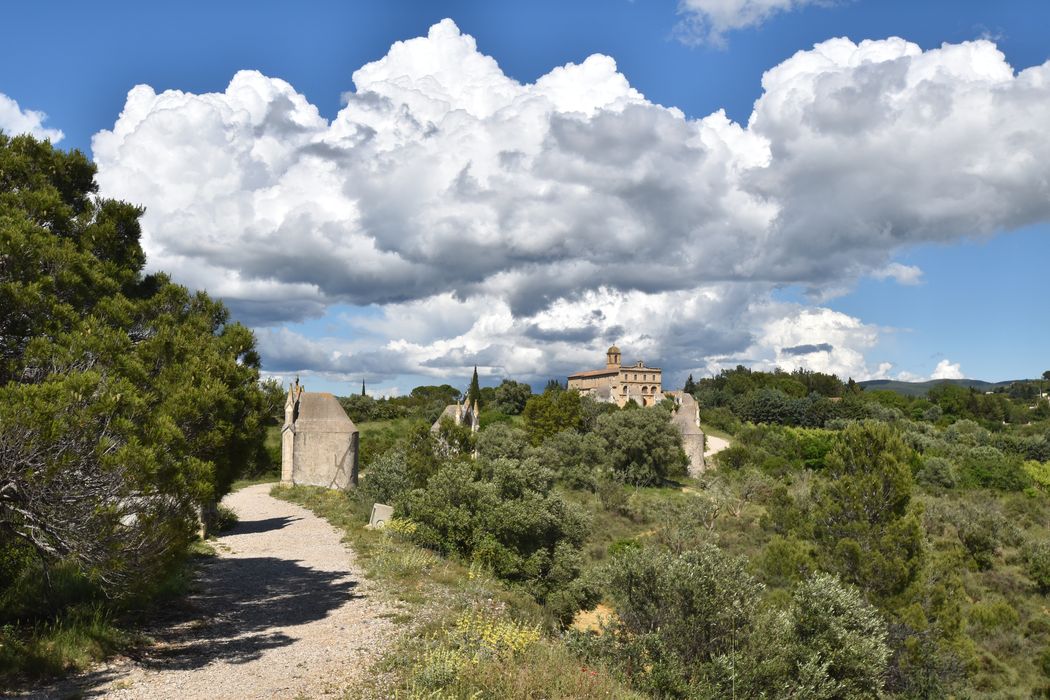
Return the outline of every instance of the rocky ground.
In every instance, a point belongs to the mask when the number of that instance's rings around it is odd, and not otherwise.
[[[349,549],[341,543],[341,535],[325,521],[299,506],[269,497],[270,485],[257,485],[233,493],[223,501],[239,514],[239,523],[217,540],[218,555],[202,564],[187,602],[146,633],[158,642],[136,658],[119,659],[89,673],[20,697],[37,698],[72,697],[207,699],[226,698],[309,698],[339,695],[362,679],[394,635],[388,607],[369,591]]]

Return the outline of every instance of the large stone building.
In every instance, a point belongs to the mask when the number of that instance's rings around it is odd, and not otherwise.
[[[612,346],[607,350],[606,368],[579,372],[568,376],[568,388],[577,390],[582,395],[586,395],[600,401],[612,402],[623,408],[632,398],[639,406],[651,406],[663,400],[662,385],[662,373],[659,368],[647,367],[642,360],[632,365],[624,366],[621,361],[621,353],[618,347]]]
[[[335,397],[331,393],[305,392],[298,380],[290,387],[285,407],[285,421],[282,431],[282,484],[304,484],[336,489],[347,489],[357,484],[358,468],[359,432]]]

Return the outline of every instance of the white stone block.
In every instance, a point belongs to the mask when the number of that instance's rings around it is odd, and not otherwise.
[[[385,504],[375,503],[372,510],[369,523],[369,528],[376,529],[382,529],[393,516],[393,507]]]

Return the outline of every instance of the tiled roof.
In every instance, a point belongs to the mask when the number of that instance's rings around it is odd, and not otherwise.
[[[569,379],[576,378],[596,377],[599,376],[615,375],[619,374],[619,368],[592,370],[579,372],[569,375]]]

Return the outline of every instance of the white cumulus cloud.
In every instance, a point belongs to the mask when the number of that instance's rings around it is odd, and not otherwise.
[[[893,262],[879,269],[875,270],[871,273],[872,277],[882,280],[889,279],[895,280],[898,284],[911,286],[920,284],[923,272],[919,267],[915,266],[905,265],[897,262]]]
[[[947,359],[943,359],[937,364],[929,379],[961,379],[965,376],[962,372],[960,363],[953,363]]]
[[[895,254],[915,244],[985,235],[1050,219],[1050,63],[1016,73],[992,42],[977,41],[925,51],[899,38],[859,43],[837,38],[800,52],[764,74],[761,95],[747,124],[732,122],[720,111],[699,119],[651,102],[627,82],[611,57],[596,55],[554,69],[528,85],[513,80],[449,19],[419,37],[394,44],[385,56],[356,70],[342,110],[330,122],[289,83],[248,70],[236,74],[222,93],[199,94],[135,86],[114,126],[95,135],[93,145],[102,193],[144,204],[143,241],[152,267],[226,299],[239,317],[261,327],[323,314],[334,304],[373,305],[379,313],[357,319],[363,340],[311,349],[300,361],[340,373],[367,366],[374,373],[457,373],[477,362],[484,372],[552,372],[579,367],[612,341],[672,370],[702,367],[753,352],[755,361],[871,376],[863,361],[878,329],[819,307],[780,308],[770,296],[779,285],[800,285],[819,300],[869,274],[917,283],[922,271],[892,261]],[[288,337],[263,335],[267,363],[295,364]]]
[[[0,92],[0,130],[9,135],[18,135],[27,133],[39,139],[50,139],[52,143],[57,143],[64,138],[63,132],[59,129],[43,127],[43,122],[48,118],[44,112],[25,109],[21,108],[17,101]]]
[[[682,42],[688,44],[708,43],[717,46],[725,46],[725,34],[731,31],[760,25],[776,14],[796,10],[808,5],[825,5],[830,4],[829,0],[679,0],[678,13],[682,18],[675,28],[675,35]]]

